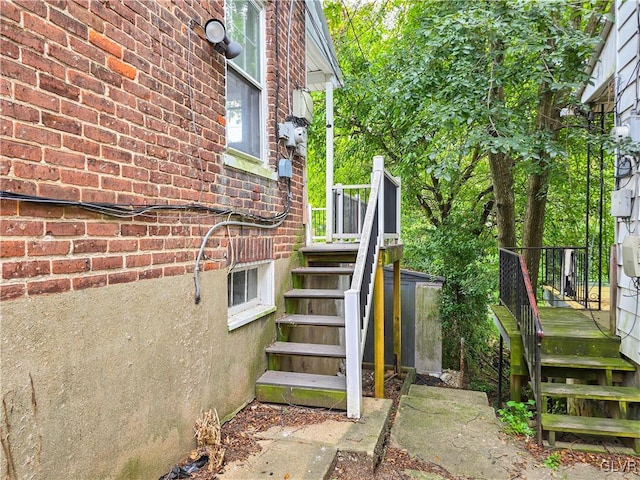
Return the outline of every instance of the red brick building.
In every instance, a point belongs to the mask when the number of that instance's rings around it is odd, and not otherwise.
[[[304,129],[309,77],[333,83],[339,75],[319,1],[131,0],[5,0],[0,3],[1,29],[0,97],[1,321],[4,477],[13,478],[145,478],[162,473],[192,446],[192,424],[202,410],[215,407],[222,418],[252,400],[255,377],[266,368],[263,347],[274,338],[273,316],[282,307],[279,295],[287,285],[295,246],[304,240]],[[208,41],[204,27],[213,18],[225,25],[227,38],[216,44]],[[294,147],[279,139],[288,120],[296,137]]]

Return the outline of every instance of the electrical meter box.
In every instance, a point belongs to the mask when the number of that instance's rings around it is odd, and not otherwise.
[[[611,215],[614,217],[631,217],[631,204],[632,190],[628,189],[621,189],[613,192],[611,199]]]
[[[622,261],[624,274],[630,277],[640,277],[640,235],[627,235],[622,242]]]
[[[285,147],[291,148],[295,148],[296,144],[295,133],[295,126],[292,122],[287,122],[278,124],[278,136],[279,140],[283,143]]]
[[[293,116],[299,118],[303,119],[310,125],[313,119],[313,102],[309,93],[303,90],[298,90],[293,91]]]

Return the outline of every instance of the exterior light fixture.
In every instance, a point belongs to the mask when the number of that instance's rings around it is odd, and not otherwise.
[[[240,44],[229,39],[226,34],[226,30],[224,25],[220,20],[212,19],[207,21],[204,28],[206,39],[215,46],[215,49],[219,52],[224,54],[227,59],[232,59],[241,54],[243,50]]]

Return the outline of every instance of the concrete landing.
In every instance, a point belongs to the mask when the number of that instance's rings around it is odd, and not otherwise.
[[[332,468],[337,452],[348,452],[365,456],[370,464],[372,474],[383,453],[383,443],[388,427],[388,421],[393,401],[386,399],[376,399],[364,397],[363,402],[363,414],[360,420],[356,422],[328,420],[323,423],[298,427],[274,427],[259,434],[262,451],[240,462],[227,465],[223,474],[217,476],[219,480],[277,479],[301,479],[316,480],[323,479]]]
[[[633,468],[621,472],[613,462],[603,464],[600,469],[584,463],[552,470],[535,459],[508,435],[502,433],[500,424],[484,393],[473,391],[412,385],[408,394],[401,398],[389,441],[391,446],[405,450],[409,455],[439,467],[427,472],[404,470],[406,477],[417,480],[470,479],[505,480],[517,479],[536,480],[560,479],[573,480],[638,480],[640,467],[634,463]],[[243,460],[226,466],[224,473],[217,476],[218,480],[258,480],[262,479],[323,480],[331,472],[338,452],[351,453],[366,459],[371,472],[362,479],[383,479],[373,473],[383,453],[383,445],[392,404],[390,399],[363,398],[363,417],[357,422],[329,420],[319,424],[296,427],[275,427],[259,434],[262,451]]]
[[[488,404],[485,393],[452,389],[412,385],[408,395],[401,398],[391,436],[391,444],[396,447],[406,449],[410,455],[419,457],[423,460],[441,465],[454,476],[491,479],[512,478],[509,474],[514,462],[518,461],[515,451],[508,459],[505,452],[506,442],[501,433],[501,428],[494,411]]]
[[[637,470],[626,472],[617,472],[610,478],[605,469],[582,464],[552,470],[537,462],[510,437],[502,433],[500,424],[484,393],[471,391],[412,385],[408,395],[401,398],[391,433],[390,445],[395,447],[405,449],[410,455],[440,466],[456,478],[464,478],[497,480],[518,478],[532,480],[557,479],[582,480],[597,480],[605,478],[626,479],[638,479]],[[410,478],[424,480],[440,480],[445,477],[432,473],[406,471]]]

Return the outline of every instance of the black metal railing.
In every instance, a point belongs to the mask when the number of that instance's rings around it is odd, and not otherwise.
[[[359,238],[362,232],[365,213],[371,188],[367,185],[346,186],[338,185],[334,189],[334,232],[338,235],[346,236],[351,235],[355,238]]]
[[[522,253],[526,250],[530,252],[536,250],[540,251],[539,264],[538,287],[535,292],[537,301],[544,300],[550,304],[562,302],[569,300],[574,301],[586,308],[590,308],[594,302],[599,310],[601,303],[600,299],[601,295],[600,289],[592,289],[589,277],[589,259],[586,247],[562,246],[555,247],[545,247],[511,248],[512,251]],[[545,294],[544,287],[548,287],[549,291]],[[601,279],[597,279],[597,284],[601,284]]]
[[[526,361],[537,411],[536,420],[536,427],[538,444],[542,442],[541,415],[541,369],[540,348],[544,335],[539,315],[536,301],[523,257],[517,253],[506,249],[500,249],[500,301],[510,312],[516,320],[521,334]]]

